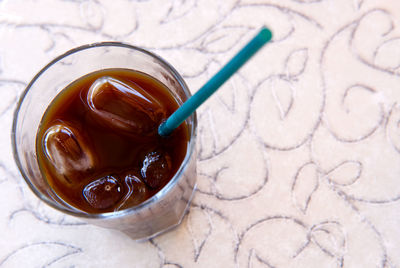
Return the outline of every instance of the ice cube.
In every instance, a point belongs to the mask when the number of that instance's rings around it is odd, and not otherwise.
[[[125,175],[125,185],[127,186],[128,190],[123,199],[115,210],[121,210],[126,208],[135,206],[141,203],[150,197],[150,195],[145,184],[139,179],[139,177],[133,174],[128,172],[129,173]]]
[[[87,143],[77,129],[64,123],[60,123],[52,126],[45,133],[43,140],[44,150],[46,157],[58,173],[64,177],[67,182],[72,183],[74,179],[74,174],[80,174],[91,170],[94,166],[94,156],[90,150]]]
[[[107,76],[97,79],[91,86],[88,92],[87,101],[90,108],[101,120],[106,126],[115,127],[131,134],[147,134],[156,131],[159,124],[165,117],[165,113],[162,105],[151,95],[138,85],[132,82],[126,81],[121,81],[111,77]]]
[[[157,188],[166,184],[168,181],[172,165],[171,164],[171,158],[166,152],[162,152],[159,150],[148,153],[145,156],[142,165],[141,170],[141,174],[144,181],[149,187],[153,188]]]
[[[96,180],[90,183],[84,188],[83,193],[84,197],[90,206],[96,209],[105,209],[110,208],[118,203],[122,199],[123,195],[123,190],[121,185],[115,177],[111,176],[107,176]]]

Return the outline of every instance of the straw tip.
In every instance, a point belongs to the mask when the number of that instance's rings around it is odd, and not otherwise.
[[[172,131],[171,129],[167,127],[166,122],[167,121],[165,121],[161,123],[158,128],[158,134],[163,137],[165,137],[169,135]]]
[[[266,42],[270,41],[272,38],[272,34],[271,29],[270,31],[267,27],[263,26],[260,31],[259,33],[260,39],[261,37],[263,41]]]

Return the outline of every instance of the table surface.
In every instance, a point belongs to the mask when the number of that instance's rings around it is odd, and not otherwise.
[[[400,2],[396,0],[231,0],[227,1],[201,0],[113,0],[0,0],[0,267],[291,267],[400,267]],[[13,113],[18,98],[32,77],[47,63],[59,54],[82,44],[113,40],[140,46],[162,56],[180,72],[193,92],[218,70],[263,25],[270,27],[274,34],[273,41],[265,47],[209,100],[198,110],[198,188],[189,212],[179,227],[150,241],[138,243],[120,233],[86,224],[77,219],[65,216],[43,204],[31,193],[14,164],[10,142],[10,135]]]

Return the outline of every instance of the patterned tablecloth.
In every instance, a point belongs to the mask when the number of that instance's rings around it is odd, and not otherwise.
[[[0,0],[0,267],[304,267],[400,267],[400,0],[163,0]],[[189,212],[179,227],[150,241],[138,243],[120,233],[85,224],[77,219],[65,216],[43,204],[31,193],[18,171],[12,157],[10,135],[13,113],[18,98],[31,78],[47,63],[59,54],[79,45],[101,41],[116,40],[143,47],[162,56],[178,69],[193,92],[218,70],[264,24],[275,33],[272,41],[199,110],[198,161],[198,188]]]

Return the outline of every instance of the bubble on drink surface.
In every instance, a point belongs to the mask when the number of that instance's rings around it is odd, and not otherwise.
[[[143,181],[140,180],[138,176],[137,176],[132,173],[128,172],[125,176],[125,185],[127,186],[128,190],[123,199],[115,210],[115,211],[120,210],[138,205],[146,200],[150,197],[150,194],[146,186]]]
[[[97,79],[91,86],[87,95],[87,101],[91,110],[106,124],[132,134],[139,134],[144,135],[156,131],[161,120],[166,118],[163,105],[149,93],[134,82],[126,81],[121,81],[112,77],[105,76]]]
[[[94,156],[88,146],[86,141],[78,130],[71,126],[63,123],[54,125],[47,129],[43,138],[44,151],[47,159],[52,165],[58,174],[68,183],[73,183],[74,179],[73,173],[74,174],[90,171],[94,166]]]
[[[83,195],[88,204],[92,207],[96,209],[106,209],[112,207],[118,203],[122,199],[124,195],[123,190],[121,185],[118,181],[114,176],[107,176],[96,180],[90,183],[85,187],[83,191]]]
[[[152,188],[157,188],[164,185],[169,179],[170,172],[172,167],[171,158],[166,152],[162,152],[158,150],[157,151],[153,151],[145,155],[142,165],[141,170],[141,174],[145,183]]]

